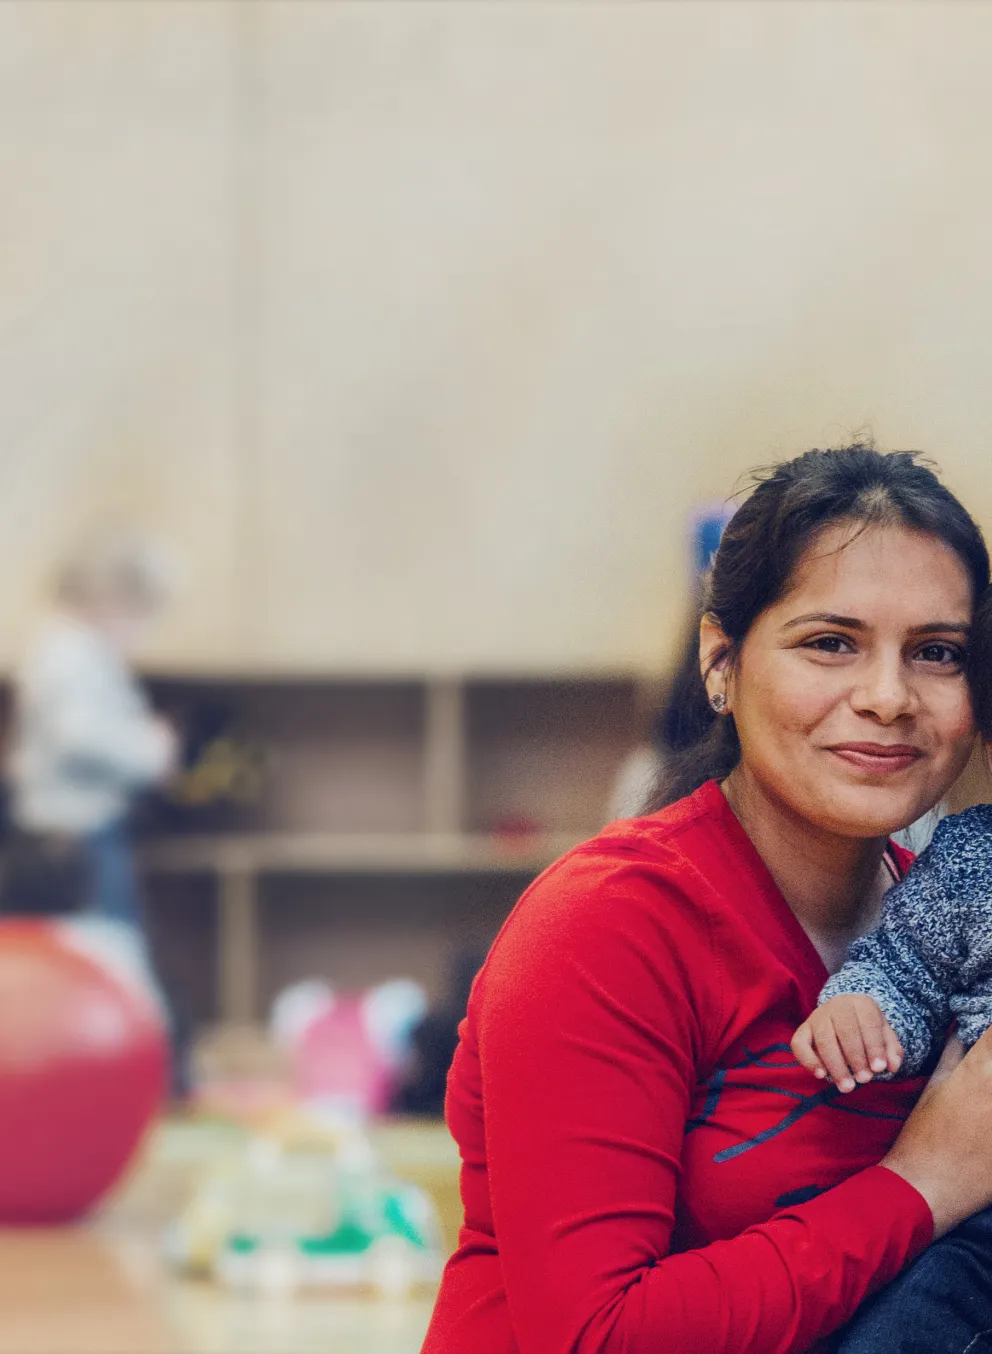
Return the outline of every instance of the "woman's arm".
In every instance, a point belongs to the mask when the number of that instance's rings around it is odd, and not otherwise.
[[[889,1281],[931,1239],[932,1216],[919,1192],[892,1172],[877,1166],[735,1238],[685,1253],[669,1254],[686,1117],[712,1014],[699,1006],[720,984],[713,953],[699,930],[692,902],[648,888],[634,876],[628,894],[583,899],[574,879],[558,907],[522,909],[495,947],[481,981],[477,1019],[490,1189],[509,1308],[521,1354],[784,1354],[802,1350],[849,1319],[866,1294]]]

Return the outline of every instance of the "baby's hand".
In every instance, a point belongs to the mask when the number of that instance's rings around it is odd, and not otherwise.
[[[834,997],[818,1007],[798,1029],[792,1039],[791,1048],[799,1063],[819,1078],[832,1080],[843,1094],[852,1091],[856,1084],[870,1082],[876,1073],[897,1071],[904,1057],[904,1050],[877,1003],[866,995],[847,994]]]

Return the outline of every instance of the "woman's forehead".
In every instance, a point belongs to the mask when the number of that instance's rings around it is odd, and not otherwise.
[[[970,620],[973,604],[971,578],[963,562],[952,548],[930,534],[895,525],[859,527],[844,523],[825,529],[804,553],[794,569],[790,587],[773,607],[772,611],[822,610],[871,620],[880,615],[914,625],[939,621],[958,622]]]

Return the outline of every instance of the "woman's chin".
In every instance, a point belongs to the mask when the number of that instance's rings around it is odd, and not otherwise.
[[[872,837],[887,837],[908,826],[926,813],[931,806],[930,797],[924,794],[900,792],[892,788],[866,786],[840,788],[828,799],[824,818],[839,835],[859,838]]]

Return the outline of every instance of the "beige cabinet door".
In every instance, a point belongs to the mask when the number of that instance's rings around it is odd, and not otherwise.
[[[667,206],[655,183],[639,183],[635,159],[616,166],[617,140],[640,131],[641,108],[622,97],[629,64],[608,34],[614,18],[524,6],[252,5],[260,57],[262,129],[257,152],[262,269],[257,463],[251,475],[255,651],[261,660],[294,669],[397,672],[611,670],[652,665],[659,649],[659,575],[670,574],[676,591],[683,575],[682,500],[663,490],[655,432],[653,313],[621,244],[630,224]],[[612,222],[602,199],[605,187],[633,193]],[[609,89],[590,104],[584,91],[604,80]],[[636,21],[623,52],[637,51]],[[612,52],[600,70],[604,38]]]
[[[187,578],[179,601],[161,628],[149,661],[162,668],[206,669],[227,666],[236,658],[239,623],[235,591],[240,471],[235,457],[232,329],[235,315],[231,8],[224,5],[86,3],[13,0],[0,6],[0,576],[0,667],[7,667],[20,647],[61,553],[100,526],[136,523],[174,543]]]
[[[861,6],[722,5],[703,5],[299,4],[252,4],[262,65],[264,132],[258,150],[259,232],[264,258],[258,459],[251,478],[255,575],[252,651],[282,666],[355,670],[561,671],[660,667],[678,642],[688,599],[687,519],[695,504],[730,494],[744,470],[812,446],[835,445],[868,423],[883,446],[922,446],[936,453],[979,510],[987,502],[988,382],[979,374],[988,346],[988,177],[976,173],[978,110],[992,108],[979,54],[992,50],[992,17],[979,6],[894,12]]]
[[[347,673],[657,671],[678,641],[689,587],[685,524],[694,504],[727,494],[747,467],[814,445],[835,444],[868,422],[882,444],[932,450],[979,513],[988,509],[986,356],[992,293],[986,224],[992,197],[976,135],[991,111],[992,11],[982,8],[745,5],[653,5],[571,5],[163,0],[5,0],[0,9],[0,664],[9,663],[51,563],[73,534],[99,520],[135,518],[173,538],[188,562],[189,585],[149,657],[159,667]]]

